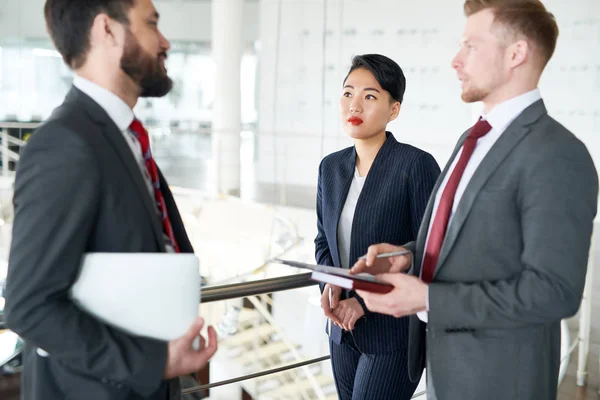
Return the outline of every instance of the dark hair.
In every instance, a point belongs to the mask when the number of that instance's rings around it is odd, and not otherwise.
[[[355,70],[361,68],[366,69],[372,73],[377,81],[383,89],[390,93],[391,97],[396,101],[402,103],[406,85],[406,80],[403,71],[397,63],[388,57],[378,54],[366,54],[354,56],[352,60],[352,65],[344,81],[344,84],[351,73]]]
[[[90,46],[90,34],[94,19],[99,13],[104,13],[114,20],[124,24],[128,24],[127,13],[137,0],[46,0],[44,11],[47,29],[57,50],[61,54],[64,61],[71,68],[76,69],[84,65]]]

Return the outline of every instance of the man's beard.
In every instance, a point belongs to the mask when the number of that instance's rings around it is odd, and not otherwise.
[[[467,103],[472,103],[482,101],[489,95],[489,91],[484,90],[476,88],[472,88],[472,89],[465,91],[462,92],[461,97],[462,100]]]
[[[154,58],[145,51],[140,45],[131,32],[127,29],[123,54],[121,58],[121,69],[135,82],[139,85],[141,90],[140,97],[161,97],[166,95],[171,90],[173,83],[163,69],[160,63],[160,57]],[[166,59],[166,53],[161,55]]]

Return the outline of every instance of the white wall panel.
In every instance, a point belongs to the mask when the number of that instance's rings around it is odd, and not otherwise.
[[[323,156],[352,144],[340,128],[338,104],[342,81],[348,70],[353,55],[365,53],[381,53],[397,61],[404,71],[407,79],[407,89],[399,118],[388,126],[396,138],[432,152],[442,167],[448,159],[457,139],[478,115],[481,104],[469,105],[461,101],[459,84],[450,63],[457,50],[465,20],[462,11],[462,0],[418,2],[406,0],[262,0],[259,5],[260,47],[259,135],[258,180],[265,182],[298,185],[314,185],[318,163]],[[561,32],[556,52],[543,77],[540,86],[550,113],[586,143],[596,162],[600,167],[600,2],[596,0],[547,0],[546,5],[556,16]],[[278,175],[272,172],[272,157],[260,158],[269,152],[261,146],[272,146],[273,136],[261,141],[262,133],[275,134],[275,141],[285,154],[277,163]],[[281,25],[276,25],[279,6],[281,10]]]

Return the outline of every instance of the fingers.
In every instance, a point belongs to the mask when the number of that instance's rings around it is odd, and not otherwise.
[[[391,252],[399,250],[399,246],[395,246],[387,243],[381,243],[379,244],[369,246],[366,257],[366,261],[368,266],[370,267],[374,265],[376,261],[376,256],[379,254]]]
[[[403,255],[390,258],[391,266],[389,272],[393,273],[397,273],[406,271],[410,268],[412,261],[412,254],[407,255]]]
[[[366,260],[363,259],[359,259],[353,266],[350,270],[351,275],[352,274],[356,274],[365,272],[368,268]]]
[[[325,308],[324,310],[324,314],[325,316],[335,322],[336,318],[332,312],[329,308]]]
[[[212,356],[216,353],[218,344],[217,343],[217,339],[216,332],[212,326],[209,326],[207,332],[208,330],[208,344],[203,348],[199,351],[194,354],[194,366],[196,371],[202,369],[208,362]]]
[[[351,324],[354,314],[355,313],[350,310],[348,311],[344,317],[343,323],[342,324],[344,329],[348,331],[352,330],[354,326],[354,324]]]
[[[338,325],[343,328],[342,329],[346,330],[345,320],[346,320],[348,312],[347,307],[343,306],[342,306],[335,310],[335,316],[336,316],[338,320]]]
[[[208,345],[203,349],[208,351],[211,357],[216,351],[218,346],[218,342],[216,330],[211,326],[209,326],[207,330],[208,334]]]
[[[192,324],[189,328],[188,330],[182,338],[187,344],[188,342],[190,347],[192,343],[196,337],[198,337],[204,325],[204,319],[200,317],[198,317]]]
[[[323,308],[324,314],[327,318],[332,320],[333,322],[337,324],[340,322],[338,318],[335,314],[335,309],[330,309],[328,305],[327,307]]]
[[[376,256],[381,252],[383,252],[384,251],[379,249],[383,246],[380,244],[378,245],[373,245],[369,246],[367,251],[366,258],[366,263],[368,267],[370,267],[374,264],[376,260]]]
[[[206,339],[201,335],[200,334],[199,340],[200,344],[199,345],[199,350],[201,350],[205,348],[206,344]]]
[[[347,323],[348,329],[350,331],[354,329],[355,325],[359,318],[357,314],[355,313],[353,313],[351,317]]]
[[[328,318],[332,320],[333,323],[339,326],[341,326],[342,321],[340,317],[341,308],[337,308],[332,311],[328,317]]]
[[[327,311],[329,308],[329,299],[328,295],[329,289],[329,284],[326,284],[324,288],[323,292],[321,296],[321,308],[325,311]]]
[[[332,309],[334,309],[338,307],[340,300],[341,289],[339,287],[335,286],[330,286],[332,291],[331,306]]]

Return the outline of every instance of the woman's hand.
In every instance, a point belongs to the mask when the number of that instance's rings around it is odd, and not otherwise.
[[[323,291],[321,298],[321,308],[323,309],[325,316],[337,325],[341,325],[341,321],[334,315],[333,310],[338,307],[339,301],[341,294],[341,288],[330,284],[326,284]],[[329,298],[329,293],[330,289],[332,291],[331,296],[331,304]]]
[[[353,330],[356,322],[362,317],[364,316],[364,311],[362,307],[356,298],[352,298],[340,301],[337,307],[333,310],[333,314],[341,323],[339,324],[344,330],[349,331]]]

